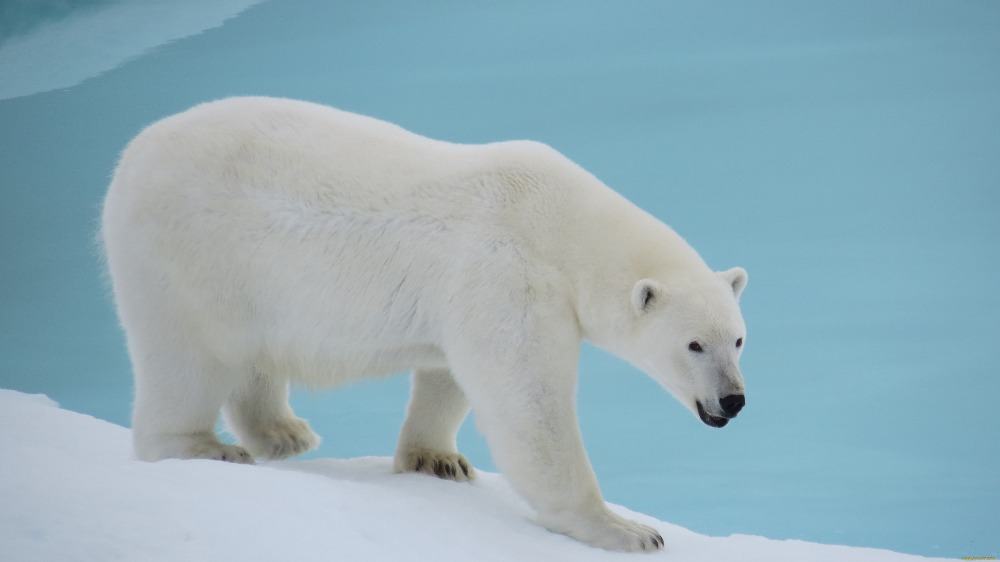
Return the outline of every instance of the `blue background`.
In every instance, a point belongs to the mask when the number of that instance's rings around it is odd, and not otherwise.
[[[907,0],[594,2],[327,2],[320,0],[177,1],[155,10],[141,1],[5,2],[0,19],[0,386],[50,395],[65,407],[128,425],[132,377],[94,240],[102,197],[120,150],[144,125],[199,102],[242,93],[304,98],[383,118],[428,136],[461,142],[530,138],[549,143],[679,231],[718,270],[740,264],[751,274],[742,305],[750,333],[743,363],[749,406],[724,430],[708,429],[643,375],[616,359],[585,345],[579,395],[581,426],[606,499],[710,535],[751,534],[885,548],[937,556],[1000,556],[1000,432],[997,425],[1000,373],[991,351],[1000,340],[1000,2]],[[407,377],[397,377],[330,392],[295,392],[294,406],[326,440],[316,456],[391,455],[407,398]],[[470,417],[459,442],[478,467],[493,468]],[[228,12],[212,22],[203,3]]]

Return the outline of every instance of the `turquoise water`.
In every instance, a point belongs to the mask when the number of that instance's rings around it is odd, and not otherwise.
[[[751,275],[742,303],[750,334],[743,362],[749,404],[738,420],[720,431],[704,426],[644,376],[613,358],[586,346],[579,394],[581,427],[607,499],[710,535],[758,534],[955,557],[1000,555],[1000,431],[997,420],[1000,373],[990,354],[1000,330],[1000,5],[992,1],[663,2],[659,3],[545,2],[330,3],[319,0],[144,3],[133,1],[42,1],[0,7],[0,386],[50,395],[64,406],[127,425],[132,377],[93,241],[103,193],[121,147],[146,124],[199,102],[240,93],[304,98],[376,116],[429,136],[466,143],[528,137],[551,144],[681,232],[717,270],[741,264]],[[293,402],[325,440],[318,456],[391,455],[409,384],[398,377],[333,392],[296,393]],[[479,466],[490,469],[489,454],[470,419],[461,436],[462,447]]]

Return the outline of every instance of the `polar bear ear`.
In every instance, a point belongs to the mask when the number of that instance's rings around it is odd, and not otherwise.
[[[660,302],[665,300],[666,296],[666,288],[660,283],[654,280],[648,279],[642,279],[634,285],[631,295],[631,301],[634,311],[637,315],[641,315],[649,311]]]
[[[746,285],[748,280],[748,276],[746,271],[738,266],[733,268],[719,273],[719,274],[732,288],[734,294],[737,299],[739,298]]]

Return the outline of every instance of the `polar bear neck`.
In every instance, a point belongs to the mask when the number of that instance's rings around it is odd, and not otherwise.
[[[614,353],[620,347],[616,342],[628,338],[631,322],[630,294],[635,283],[641,279],[654,279],[668,286],[676,282],[696,283],[712,272],[695,250],[676,232],[605,185],[595,177],[551,148],[537,143],[519,141],[494,145],[508,156],[495,173],[505,189],[534,194],[518,204],[513,223],[526,234],[525,240],[559,272],[568,287],[583,338]]]
[[[580,250],[576,263],[585,263],[586,267],[576,269],[575,290],[577,297],[577,313],[584,337],[596,345],[613,352],[619,352],[619,341],[629,342],[634,315],[630,302],[632,289],[640,279],[653,279],[667,286],[696,282],[712,272],[699,255],[675,231],[609,188],[604,187],[577,223],[576,239],[582,242],[575,246]]]

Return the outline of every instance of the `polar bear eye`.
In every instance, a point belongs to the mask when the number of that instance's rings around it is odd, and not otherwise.
[[[736,346],[737,348],[742,347],[743,343],[743,338],[738,338],[736,342]]]
[[[700,343],[696,341],[691,341],[693,342],[690,342],[688,347],[690,351],[697,352],[703,352],[703,348]]]

